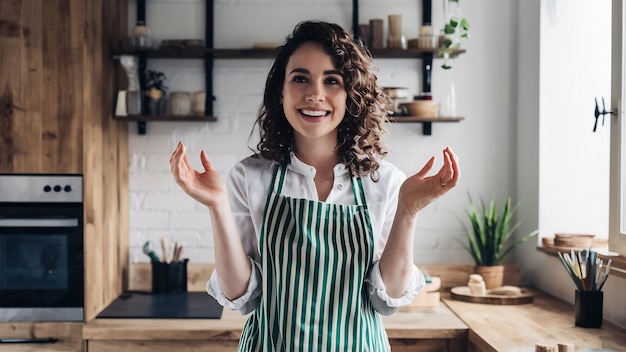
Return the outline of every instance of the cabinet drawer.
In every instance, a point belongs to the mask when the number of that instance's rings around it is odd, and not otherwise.
[[[390,343],[392,352],[448,352],[448,339],[390,339]]]
[[[0,344],[0,351],[5,352],[83,352],[82,327],[82,323],[22,322],[6,323],[0,323],[0,339],[42,339],[53,338],[58,340],[53,343],[14,343]]]
[[[204,351],[219,352],[237,352],[238,341],[217,341],[195,340],[161,340],[157,341],[153,340],[88,340],[86,352],[118,352],[122,351],[143,352],[169,352],[173,351],[196,352]]]

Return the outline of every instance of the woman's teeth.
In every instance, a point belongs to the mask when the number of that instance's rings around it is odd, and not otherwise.
[[[301,110],[302,114],[313,117],[321,117],[326,115],[327,113],[326,111],[314,110],[316,111],[303,109]]]

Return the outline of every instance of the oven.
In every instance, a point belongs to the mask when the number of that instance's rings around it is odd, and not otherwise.
[[[0,174],[0,321],[83,321],[84,291],[83,226],[83,175],[35,174]]]

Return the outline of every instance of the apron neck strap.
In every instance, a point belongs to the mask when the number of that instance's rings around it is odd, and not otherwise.
[[[353,176],[351,176],[351,180],[353,192],[355,200],[355,203],[360,206],[365,206],[366,204],[365,194],[363,188],[361,177]]]
[[[284,180],[288,163],[283,163],[275,166],[272,180],[271,193],[279,194],[281,193]]]

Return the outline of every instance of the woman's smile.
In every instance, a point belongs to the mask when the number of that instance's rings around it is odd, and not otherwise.
[[[298,111],[302,114],[304,119],[309,121],[313,121],[313,122],[322,120],[322,119],[330,114],[330,112],[325,110],[302,109],[301,109]]]

